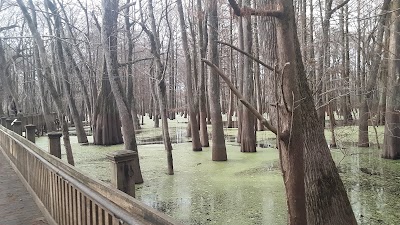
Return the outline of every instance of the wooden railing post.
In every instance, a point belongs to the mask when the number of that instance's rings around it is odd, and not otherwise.
[[[33,115],[32,118],[32,125],[33,123],[36,127],[37,125],[37,127],[40,131],[40,128],[38,124],[38,115]]]
[[[9,118],[6,118],[6,128],[10,130],[12,130],[12,128],[11,124],[13,120],[14,119]]]
[[[6,117],[2,117],[0,118],[1,120],[1,125],[4,127],[6,127]]]
[[[34,125],[33,122],[32,115],[26,115],[26,124],[29,125]]]
[[[25,128],[26,130],[25,134],[27,139],[32,142],[35,143],[35,132],[36,126],[32,124],[28,124],[30,125],[26,125]]]
[[[24,115],[20,114],[19,119],[21,122],[21,127],[23,128],[28,124],[26,120],[26,117]]]
[[[14,122],[12,126],[13,131],[21,136],[22,136],[22,122],[18,120]]]
[[[62,135],[62,133],[58,132],[50,132],[49,134],[48,132],[49,144],[49,153],[52,155],[57,157],[61,159],[61,145],[60,138]]]
[[[106,157],[112,162],[112,172],[111,183],[118,189],[130,195],[131,196],[135,197],[135,187],[133,167],[134,159],[138,156],[136,152],[128,150],[122,150],[110,153]]]

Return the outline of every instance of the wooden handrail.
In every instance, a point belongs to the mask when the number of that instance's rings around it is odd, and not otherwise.
[[[78,224],[175,224],[181,224],[168,216],[146,205],[134,198],[103,182],[90,178],[79,171],[74,167],[51,155],[31,142],[19,135],[0,126],[0,146],[14,165],[13,166],[29,186],[42,204],[42,210],[46,211],[45,215],[49,215],[56,224],[63,224],[67,225]]]

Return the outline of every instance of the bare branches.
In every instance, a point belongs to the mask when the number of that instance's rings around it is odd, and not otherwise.
[[[215,65],[209,61],[205,59],[202,59],[202,61],[212,68],[226,83],[232,91],[237,97],[240,102],[247,108],[248,108],[253,115],[257,117],[265,127],[275,134],[277,134],[278,133],[276,128],[271,125],[263,116],[263,115],[258,112],[248,101],[244,99],[243,95],[238,91],[226,75]],[[286,136],[281,134],[280,137],[283,138]]]
[[[276,71],[275,70],[273,67],[266,64],[257,58],[250,54],[238,48],[237,47],[225,42],[219,41],[217,41],[217,43],[221,43],[220,44],[228,46],[243,54],[247,56],[258,63],[270,70],[272,71]]]
[[[282,17],[284,13],[283,11],[283,7],[279,4],[271,5],[267,5],[259,9],[255,9],[245,6],[241,8],[240,7],[236,2],[235,0],[228,0],[229,3],[233,9],[235,15],[240,16],[249,16],[253,15],[258,16],[270,16],[278,18]],[[274,9],[271,8],[276,8]]]
[[[18,27],[17,25],[10,25],[12,26],[0,27],[0,32],[11,29]]]

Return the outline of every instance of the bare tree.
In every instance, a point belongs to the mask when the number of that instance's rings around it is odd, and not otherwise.
[[[65,119],[65,113],[61,99],[61,98],[53,82],[51,74],[51,70],[49,61],[48,61],[44,43],[31,16],[28,11],[23,1],[21,0],[16,0],[22,12],[31,32],[37,46],[38,46],[39,56],[42,67],[44,71],[43,75],[52,97],[56,105],[58,112],[59,117],[61,121],[62,126],[63,138],[65,148],[67,155],[67,159],[69,164],[74,165],[74,160],[71,146],[69,136],[68,125]]]
[[[193,93],[193,89],[192,80],[193,79],[192,72],[192,62],[190,54],[190,51],[188,43],[188,39],[186,29],[185,19],[181,0],[177,0],[180,23],[181,32],[182,36],[183,48],[185,54],[186,74],[186,86],[187,100],[188,106],[187,108],[189,112],[190,119],[189,123],[191,128],[192,146],[193,151],[201,151],[202,147],[200,141],[199,130],[199,126],[197,120],[197,113],[195,105],[195,101]]]
[[[155,63],[155,80],[157,87],[157,97],[159,101],[159,106],[161,117],[162,123],[162,127],[164,146],[167,152],[168,172],[172,176],[174,173],[173,167],[172,148],[168,126],[167,103],[167,99],[165,79],[165,66],[161,58],[161,45],[158,30],[156,26],[156,21],[154,15],[153,8],[153,4],[152,0],[148,0],[148,8],[151,30],[151,31],[142,23],[142,27],[148,37],[150,41],[151,49],[151,53],[153,54]],[[142,21],[144,20],[142,15]],[[168,22],[168,19],[165,20]]]
[[[138,152],[132,115],[129,109],[127,100],[124,96],[121,82],[119,78],[118,69],[117,51],[118,47],[117,39],[118,29],[117,31],[118,9],[118,0],[102,0],[103,18],[101,30],[102,34],[101,40],[106,63],[108,76],[110,83],[112,92],[114,95],[117,105],[122,125],[122,131],[124,142],[124,146],[126,150],[130,150]],[[143,183],[143,181],[139,161],[139,157],[136,156],[134,166],[134,175],[135,183]]]

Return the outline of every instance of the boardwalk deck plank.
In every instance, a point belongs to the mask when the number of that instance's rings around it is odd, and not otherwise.
[[[17,175],[14,171],[5,157],[0,150],[0,225],[46,225],[48,224],[42,214],[38,207],[35,203],[33,199]]]

